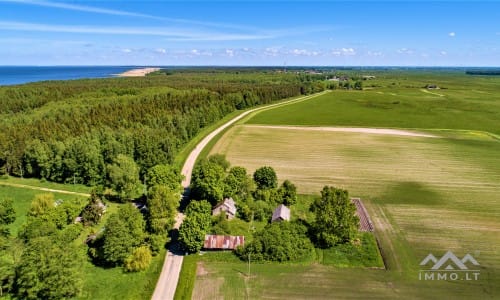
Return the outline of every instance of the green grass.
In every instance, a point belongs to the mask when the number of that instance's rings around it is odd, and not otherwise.
[[[431,91],[435,94],[430,94],[420,87],[425,85],[424,80],[417,75],[408,74],[408,82],[391,86],[386,79],[373,84],[380,86],[369,90],[361,91],[348,91],[338,90],[311,100],[261,112],[247,122],[251,124],[301,125],[312,126],[343,126],[405,128],[460,129],[490,132],[499,135],[500,131],[500,83],[498,78],[484,78],[455,74],[444,78],[437,76],[429,77],[427,81],[441,81],[447,89]],[[435,95],[442,93],[443,97]]]
[[[197,263],[199,256],[198,254],[191,255],[185,256],[183,260],[182,267],[179,277],[179,281],[176,289],[174,299],[178,300],[191,299],[192,297],[192,293],[194,286],[196,275]]]
[[[74,184],[61,184],[33,178],[21,178],[9,176],[7,177],[0,177],[0,185],[2,182],[7,183],[18,184],[50,189],[59,190],[69,191],[70,192],[83,193],[87,194],[91,192],[92,188],[84,185],[78,184],[72,185]]]
[[[385,86],[362,92],[339,91],[307,101],[255,114],[249,124],[332,125],[374,127],[419,128],[440,138],[411,137],[342,132],[329,132],[244,126],[237,126],[228,131],[213,148],[211,153],[224,153],[232,164],[247,167],[251,172],[261,165],[270,165],[276,169],[280,180],[289,179],[297,185],[300,194],[317,194],[325,184],[349,189],[350,195],[362,197],[376,227],[375,235],[388,271],[359,268],[342,268],[318,265],[285,267],[278,265],[255,266],[255,279],[244,279],[245,264],[234,264],[230,266],[208,261],[204,264],[209,273],[200,280],[200,286],[206,286],[209,280],[218,288],[210,294],[215,297],[236,298],[237,293],[248,293],[255,298],[320,298],[324,295],[333,295],[337,298],[454,298],[459,299],[478,298],[491,299],[500,293],[500,241],[497,234],[500,215],[500,142],[497,136],[500,126],[498,92],[498,79],[474,79],[480,82],[468,91],[471,84],[462,81],[438,84],[448,86],[447,90],[434,91],[446,95],[442,97],[421,92],[415,79],[411,79],[410,88],[398,84],[393,88]],[[460,257],[470,252],[480,263],[481,280],[464,282],[427,282],[418,280],[419,262],[430,253],[440,256],[449,249]],[[359,255],[347,248],[318,253],[319,260],[337,266],[354,264]],[[299,197],[299,202],[292,207],[292,216],[308,218],[307,207],[315,196]],[[388,101],[389,96],[397,97],[400,102],[396,104]],[[351,255],[354,260],[337,256],[341,253]],[[390,95],[398,92],[404,95]]]
[[[329,249],[319,249],[316,251],[322,251],[321,255],[322,260],[320,262],[325,265],[329,265],[339,267],[355,267],[384,268],[384,264],[380,255],[376,240],[373,234],[364,232],[366,233],[360,233],[359,241],[354,243],[343,244],[335,246]]]
[[[115,299],[119,300],[128,299],[132,300],[137,299],[150,299],[156,284],[158,275],[161,271],[165,255],[165,250],[162,250],[152,261],[150,267],[145,271],[134,273],[128,273],[124,272],[123,268],[109,268],[109,269],[97,267],[89,262],[85,263],[82,271],[85,275],[84,280],[84,288],[82,294],[76,299]]]
[[[468,282],[461,284],[449,282],[426,282],[395,273],[391,273],[384,270],[360,268],[339,268],[317,264],[301,265],[279,264],[251,264],[250,271],[251,277],[248,276],[248,264],[244,262],[220,261],[212,261],[203,256],[200,262],[206,274],[197,276],[195,288],[193,292],[193,299],[317,299],[461,299],[473,299],[478,297],[477,292],[484,289],[489,291],[485,298],[495,298],[486,282]]]
[[[46,194],[47,192],[23,188],[0,185],[0,198],[12,199],[16,213],[16,218],[15,222],[9,225],[8,227],[12,235],[15,236],[21,227],[26,221],[27,217],[27,213],[30,207],[32,201],[36,195],[41,194]],[[56,200],[61,199],[65,201],[72,201],[80,204],[84,206],[87,198],[82,196],[63,194],[57,193],[53,193]]]

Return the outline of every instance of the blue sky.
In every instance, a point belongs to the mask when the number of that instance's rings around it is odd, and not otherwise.
[[[500,66],[500,3],[495,1],[482,2],[474,1],[422,1],[418,2],[402,1],[273,1],[116,1],[76,1],[0,0],[0,65],[280,65],[344,65],[369,66],[386,65],[409,66]]]

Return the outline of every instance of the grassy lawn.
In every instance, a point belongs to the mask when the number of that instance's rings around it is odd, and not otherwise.
[[[193,297],[193,299],[323,299],[457,299],[470,299],[477,298],[477,292],[488,287],[486,282],[470,282],[459,284],[448,282],[431,282],[419,281],[404,274],[400,274],[383,270],[360,268],[340,268],[318,264],[250,264],[250,276],[248,276],[248,264],[244,262],[226,261],[216,261],[205,255],[200,258]],[[489,294],[488,298],[493,298],[495,294]]]
[[[158,275],[161,271],[165,255],[165,250],[163,250],[153,259],[149,268],[145,271],[134,273],[125,273],[122,268],[109,268],[109,269],[97,267],[89,262],[85,262],[83,269],[85,276],[83,293],[76,299],[115,299],[119,300],[124,299],[150,299],[157,282]]]
[[[32,200],[34,199],[35,195],[48,193],[47,192],[23,188],[0,185],[0,198],[5,198],[13,200],[14,208],[16,212],[16,218],[15,222],[9,225],[10,233],[15,236],[19,230],[21,226],[25,223],[27,218],[26,216],[31,204]],[[65,201],[72,201],[81,204],[82,208],[86,203],[87,198],[82,196],[57,193],[53,193],[56,200],[61,199]]]
[[[78,184],[72,185],[74,184],[64,184],[56,183],[38,179],[30,178],[20,178],[9,176],[7,177],[0,177],[0,184],[4,182],[4,183],[8,183],[25,185],[49,189],[69,191],[70,192],[83,193],[87,194],[91,192],[92,188],[84,185]]]

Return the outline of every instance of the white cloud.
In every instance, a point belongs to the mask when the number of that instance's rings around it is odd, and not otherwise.
[[[447,54],[447,52],[445,51],[440,51],[440,55],[442,56],[446,56]]]
[[[226,49],[225,52],[226,55],[230,57],[234,57],[235,53],[234,54],[234,50],[230,49]]]
[[[275,36],[267,34],[257,34],[249,33],[250,34],[241,33],[230,34],[219,32],[211,32],[172,27],[119,27],[113,26],[107,27],[89,26],[81,25],[77,26],[69,25],[55,25],[31,23],[0,21],[0,29],[18,31],[47,32],[80,33],[83,34],[100,34],[123,35],[161,36],[168,37],[168,40],[183,41],[225,41],[248,40],[255,40],[275,38]]]
[[[406,54],[410,55],[414,53],[414,51],[410,49],[406,48],[401,48],[396,51],[400,54]]]
[[[271,56],[275,57],[279,55],[280,51],[278,48],[274,47],[269,47],[263,50],[265,51],[262,53],[266,56]]]
[[[289,55],[290,54],[297,56],[318,56],[322,53],[319,51],[312,51],[304,49],[294,49],[290,51],[289,50]]]
[[[454,32],[450,32],[448,35],[451,37],[455,37],[456,35],[456,33]]]
[[[167,50],[162,48],[158,48],[154,50],[156,51],[154,52],[162,54],[166,54],[167,51],[165,51]]]
[[[332,50],[331,54],[335,56],[352,56],[356,55],[356,50],[353,48],[339,48],[341,49],[336,49]]]
[[[373,57],[379,57],[383,56],[383,53],[378,51],[368,51],[367,54],[368,56]]]
[[[130,53],[133,51],[131,49],[125,48],[121,50],[123,53]]]

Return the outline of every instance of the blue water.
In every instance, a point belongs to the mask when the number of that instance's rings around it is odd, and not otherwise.
[[[39,66],[0,66],[0,85],[9,85],[48,80],[64,80],[88,78],[100,78],[113,77],[130,69],[139,68],[136,66]]]

